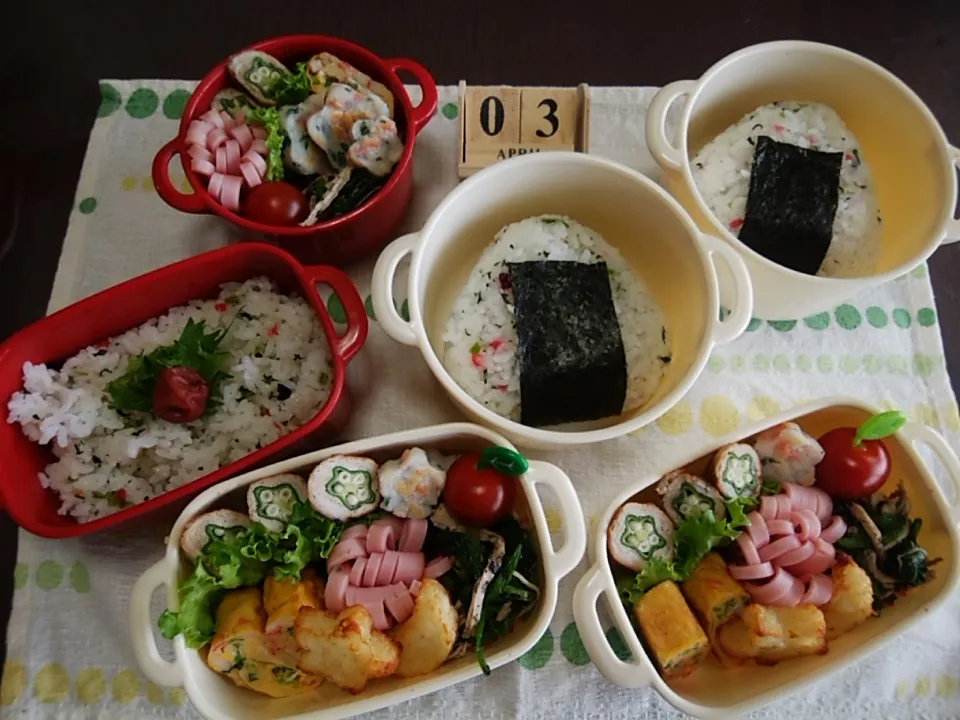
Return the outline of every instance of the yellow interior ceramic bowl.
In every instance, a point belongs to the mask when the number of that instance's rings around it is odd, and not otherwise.
[[[615,511],[627,501],[659,502],[654,488],[661,475],[675,468],[665,467],[662,473],[644,478],[615,498],[600,517],[590,546],[593,565],[578,584],[573,599],[574,616],[588,652],[600,671],[610,680],[625,687],[654,687],[669,703],[698,718],[724,718],[738,716],[769,704],[830,674],[853,665],[942,605],[960,582],[960,460],[939,433],[910,422],[896,434],[883,440],[891,455],[891,474],[881,492],[890,493],[902,482],[911,502],[911,517],[923,519],[918,541],[931,558],[941,558],[930,581],[909,591],[881,613],[829,643],[827,654],[796,658],[765,667],[750,662],[731,668],[722,666],[712,655],[686,678],[666,680],[659,673],[618,598],[606,541],[607,531]],[[716,450],[729,443],[750,439],[759,433],[782,422],[794,421],[815,438],[836,427],[858,426],[878,410],[854,399],[829,398],[776,416],[724,438],[708,447],[694,448],[679,467],[702,473]],[[605,610],[623,635],[633,658],[624,662],[613,652],[602,630],[598,604],[603,595]],[[953,496],[948,499],[919,454],[918,447],[927,446],[941,462]]]
[[[941,243],[960,239],[960,221],[953,219],[958,187],[953,163],[960,162],[960,151],[950,146],[936,119],[916,94],[891,73],[867,59],[838,48],[810,42],[782,41],[750,46],[719,61],[698,80],[673,82],[662,89],[651,104],[646,119],[646,137],[649,148],[664,172],[664,183],[705,232],[716,234],[734,247],[747,263],[754,286],[755,311],[760,318],[792,319],[828,309],[863,289],[901,275],[929,257]],[[691,162],[701,148],[748,113],[765,104],[790,100],[820,102],[833,108],[858,139],[874,180],[882,223],[881,256],[872,275],[854,278],[831,278],[806,275],[774,263],[750,249],[713,216],[692,179]],[[675,136],[666,137],[666,115],[674,100],[685,98]]]
[[[700,233],[678,203],[651,180],[612,161],[576,153],[557,152],[524,156],[495,164],[468,179],[442,201],[420,232],[398,239],[381,254],[373,275],[372,294],[375,312],[384,330],[399,342],[418,347],[435,376],[458,406],[471,418],[492,427],[521,446],[547,448],[595,442],[623,435],[654,421],[684,395],[702,371],[712,348],[741,334],[752,316],[752,293],[744,265],[735,252],[716,238]],[[456,299],[485,248],[504,225],[547,213],[566,215],[597,232],[618,249],[658,303],[671,337],[673,358],[655,395],[643,408],[615,417],[553,429],[532,428],[503,418],[473,399],[451,378],[442,365],[443,332]],[[409,322],[399,316],[393,300],[393,278],[401,258],[412,255],[408,279]],[[731,276],[732,311],[721,323],[716,259],[719,255]]]

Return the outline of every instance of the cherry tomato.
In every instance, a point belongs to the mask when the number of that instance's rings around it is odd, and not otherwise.
[[[248,192],[242,208],[243,216],[254,221],[269,225],[284,226],[293,225],[303,220],[309,214],[309,203],[301,191],[291,184],[281,181],[263,182]]]
[[[465,525],[476,527],[487,527],[503,517],[512,510],[516,495],[516,479],[491,467],[479,468],[481,453],[469,453],[459,457],[448,470],[443,495],[444,503],[453,518]]]
[[[181,424],[191,422],[202,416],[206,409],[210,388],[204,377],[192,368],[181,366],[177,366],[164,369],[159,376],[153,393],[153,410],[155,415],[169,422]]]
[[[905,416],[897,411],[891,411],[871,417],[858,428],[844,427],[834,429],[821,436],[818,441],[825,453],[823,460],[815,467],[816,485],[830,495],[841,499],[852,500],[863,498],[880,489],[889,477],[891,466],[889,453],[881,438],[891,435],[906,422]]]

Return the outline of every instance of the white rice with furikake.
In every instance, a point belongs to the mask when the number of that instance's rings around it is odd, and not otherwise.
[[[754,191],[762,196],[761,187],[770,192],[777,178],[752,183],[752,173],[756,171],[760,138],[766,137],[779,147],[792,146],[802,149],[793,155],[816,156],[822,161],[832,156],[839,167],[838,178],[822,188],[831,196],[829,205],[836,204],[834,214],[823,218],[824,242],[819,252],[807,247],[779,248],[784,255],[808,255],[792,269],[828,277],[855,277],[872,274],[879,259],[882,225],[872,176],[857,139],[833,109],[820,103],[785,101],[768,104],[749,113],[702,148],[692,160],[693,179],[704,200],[719,222],[754,250],[780,264],[792,266],[749,239],[749,209],[755,199],[760,206],[763,197],[751,198]],[[786,185],[771,193],[769,204],[783,208],[796,201],[800,223],[807,222],[817,213],[811,211],[811,198],[801,197],[811,189],[804,179],[790,177],[790,170],[800,164],[795,157],[781,155],[772,163]],[[781,230],[793,220],[783,211],[769,223],[768,230]],[[775,242],[771,231],[770,243]]]
[[[561,215],[542,215],[511,224],[498,232],[493,243],[483,252],[453,308],[444,333],[443,364],[454,380],[473,398],[498,415],[530,425],[550,425],[609,416],[639,408],[652,397],[672,357],[667,329],[660,310],[644,285],[616,249],[591,229]],[[605,262],[612,308],[607,326],[618,344],[622,339],[622,352],[618,350],[617,369],[626,377],[604,408],[592,413],[590,397],[562,399],[560,404],[576,404],[580,399],[587,414],[577,419],[562,419],[563,409],[552,417],[560,422],[531,423],[525,419],[532,394],[521,393],[524,360],[517,326],[516,265],[542,261],[592,266]],[[570,291],[573,297],[563,297],[573,285],[562,285],[560,292],[543,291],[545,304],[569,307],[569,313],[558,320],[567,332],[566,344],[558,346],[556,355],[576,355],[582,342],[593,340],[580,308],[588,303],[587,293]],[[580,367],[566,368],[570,372],[548,390],[549,394],[559,386],[575,384],[564,381],[579,371]],[[557,358],[541,356],[534,364],[548,365]],[[604,386],[605,369],[592,377]],[[600,387],[601,394],[610,388]]]
[[[125,333],[88,347],[65,361],[60,368],[24,364],[24,390],[13,395],[8,405],[8,422],[20,424],[26,436],[41,445],[48,445],[57,459],[40,474],[40,482],[60,495],[61,512],[84,522],[102,517],[190,482],[267,445],[309,421],[328,398],[333,378],[327,341],[313,308],[303,298],[280,294],[269,279],[259,278],[223,285],[217,300],[192,301]],[[196,367],[209,382],[209,398],[198,419],[172,423],[155,415],[156,370],[174,365]]]

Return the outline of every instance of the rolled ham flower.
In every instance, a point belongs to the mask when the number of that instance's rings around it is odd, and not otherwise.
[[[428,527],[428,520],[403,519],[389,515],[374,521],[370,526],[354,525],[346,529],[327,559],[328,580],[325,591],[325,604],[330,611],[337,612],[356,604],[361,604],[369,611],[378,630],[388,630],[395,622],[402,623],[411,616],[422,578],[438,578],[453,568],[452,559],[440,556],[427,564],[422,550]]]
[[[831,497],[818,488],[783,482],[783,494],[761,497],[759,509],[748,514],[749,528],[736,540],[744,562],[728,566],[731,576],[742,582],[753,601],[764,605],[789,606],[805,603],[819,606],[828,603],[832,596],[832,581],[824,574],[835,562],[835,544],[846,532],[846,524],[841,517],[832,515],[833,505]]]
[[[229,114],[211,109],[189,124],[185,138],[187,146],[185,150],[191,170],[207,182],[207,191],[215,200],[229,210],[238,212],[243,191],[261,184],[266,176],[267,164],[264,159],[269,152],[264,141],[266,134],[260,126],[250,126],[233,118]]]

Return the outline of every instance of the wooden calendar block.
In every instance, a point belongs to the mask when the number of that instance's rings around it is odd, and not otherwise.
[[[516,145],[520,142],[521,92],[519,88],[501,87],[473,87],[467,89],[463,114],[466,122],[467,154],[467,162],[483,163],[486,158],[495,159],[498,152],[504,146]]]
[[[459,86],[459,148],[458,171],[461,179],[497,161],[531,153],[556,150],[587,152],[589,141],[589,89],[584,83],[575,88],[566,88],[487,86],[469,87],[462,80]]]
[[[577,131],[578,93],[575,88],[523,88],[521,98],[521,120],[520,141],[522,145],[544,146],[567,150],[574,148]]]

